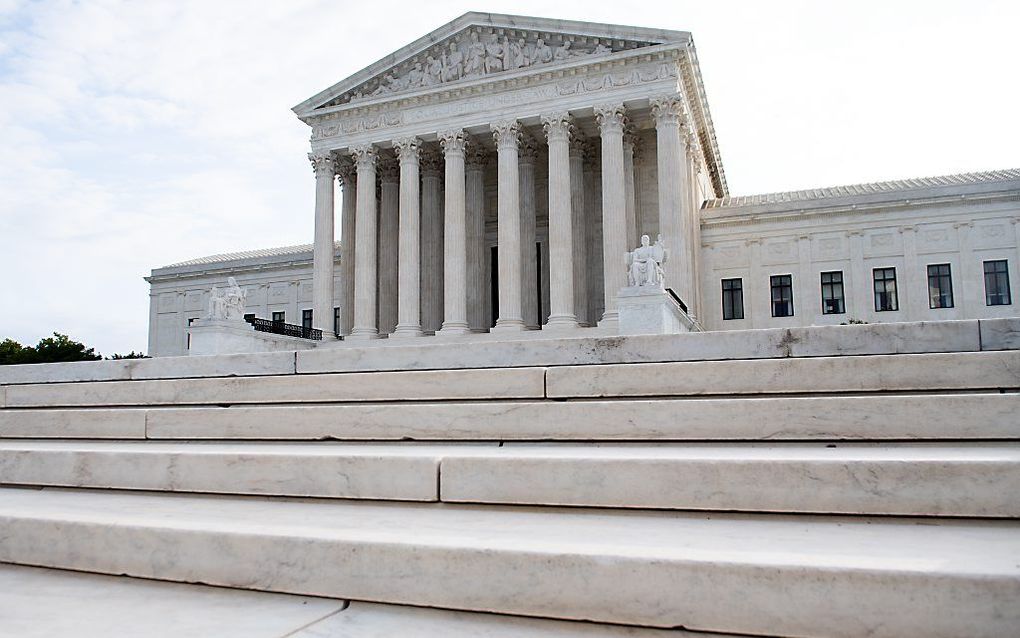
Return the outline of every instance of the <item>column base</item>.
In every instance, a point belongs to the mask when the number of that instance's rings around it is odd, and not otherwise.
[[[522,319],[501,319],[503,318],[497,320],[496,325],[489,332],[520,332],[526,330],[525,325]]]
[[[547,330],[572,330],[580,328],[580,324],[579,323],[574,315],[551,315],[543,328]]]
[[[369,340],[381,338],[378,332],[376,329],[364,328],[360,329],[356,328],[344,339],[348,341]]]
[[[419,326],[398,325],[393,333],[391,333],[390,337],[395,339],[420,337],[425,335]]]
[[[600,328],[607,328],[618,332],[619,328],[619,313],[615,311],[611,313],[605,313],[597,325]]]
[[[471,332],[466,321],[445,321],[440,330],[435,333],[438,335],[452,335],[467,334]]]

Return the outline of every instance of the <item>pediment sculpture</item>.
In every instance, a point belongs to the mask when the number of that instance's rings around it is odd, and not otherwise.
[[[652,286],[664,289],[664,275],[662,266],[667,260],[669,255],[659,235],[655,244],[650,246],[650,237],[646,234],[641,236],[641,246],[630,252],[626,253],[625,261],[628,272],[628,285],[632,287]]]
[[[512,36],[474,28],[465,31],[415,56],[411,60],[372,79],[357,88],[331,101],[328,105],[333,105],[439,85],[464,79],[469,79],[587,56],[596,56],[613,53],[615,45],[620,50],[655,44],[651,42],[617,41],[608,38],[561,35],[552,35],[547,38],[536,32],[517,32]]]
[[[227,288],[221,290],[215,286],[211,289],[207,318],[217,320],[232,320],[243,321],[247,290],[239,287],[234,277],[229,277]]]

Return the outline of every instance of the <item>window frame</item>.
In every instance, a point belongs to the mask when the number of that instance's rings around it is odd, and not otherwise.
[[[820,272],[820,286],[822,315],[835,315],[846,314],[845,303],[845,287],[843,279],[843,270],[827,271]],[[834,301],[838,302],[837,310],[829,311],[826,301]],[[838,281],[831,281],[833,275],[838,275]],[[830,297],[826,296],[826,288],[829,288]],[[830,276],[830,281],[825,281],[826,275]],[[835,293],[838,286],[838,297]]]
[[[274,323],[286,323],[286,311],[272,311],[271,314],[271,321]],[[280,318],[278,320],[277,317],[279,314]]]
[[[929,309],[948,309],[954,307],[954,302],[952,278],[951,263],[937,263],[935,264],[927,264],[926,269],[928,281],[928,287]],[[938,293],[938,305],[936,305],[936,299],[934,291],[937,287]],[[943,284],[946,284],[948,292],[943,290]],[[941,272],[941,268],[945,268],[945,273]],[[933,275],[933,268],[935,271]]]
[[[895,312],[899,310],[898,301],[898,291],[896,267],[892,266],[884,267],[873,268],[873,295],[875,312]],[[885,295],[892,300],[891,307],[880,307],[879,298],[880,294]],[[889,277],[884,276],[886,272],[891,272],[893,276]],[[879,291],[879,284],[881,281],[883,290]],[[884,274],[881,279],[878,277],[880,271]],[[892,282],[891,291],[890,290],[889,282]]]
[[[721,284],[722,316],[723,320],[741,320],[745,318],[743,298],[742,278],[737,277],[733,278],[725,278],[721,279]],[[726,306],[728,296],[730,303],[730,314],[733,316],[727,316],[727,310]],[[735,307],[734,300],[739,301],[739,316],[735,311]],[[733,287],[733,282],[737,282],[735,287]],[[727,288],[727,284],[730,284],[730,288]]]
[[[983,270],[986,306],[991,306],[1012,305],[1012,297],[1010,288],[1008,259],[995,259],[993,260],[983,260]],[[989,276],[992,276],[996,282],[997,291],[995,294],[1000,300],[996,303],[992,303],[992,298],[993,294],[989,292]],[[1001,272],[997,270],[989,272],[988,267],[993,264],[995,265],[1002,264],[1003,268]]]
[[[773,318],[782,318],[795,316],[792,277],[792,273],[786,274],[770,275],[770,299],[771,313]],[[782,289],[788,289],[789,295],[788,299],[776,299],[776,290],[779,289],[782,296]],[[776,314],[777,310],[777,304],[787,304],[789,312],[786,314]],[[781,282],[784,278],[788,281],[785,283]]]
[[[313,309],[302,309],[302,328],[308,330],[312,329],[313,325]]]
[[[339,306],[335,306],[333,309],[333,329],[334,335],[339,336],[340,332],[341,317],[340,310],[341,310]]]

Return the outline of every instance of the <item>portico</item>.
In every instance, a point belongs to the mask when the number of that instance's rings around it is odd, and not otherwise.
[[[613,334],[617,320],[616,293],[628,283],[625,256],[641,234],[660,235],[672,256],[666,267],[666,283],[697,315],[698,282],[694,271],[698,202],[725,194],[725,184],[689,33],[472,13],[450,23],[294,108],[299,117],[312,127],[311,154],[316,186],[312,321],[327,334],[333,334],[333,308],[340,307],[340,334],[351,340],[492,332],[522,334],[538,330],[572,331],[591,325]],[[336,227],[341,228],[340,299],[334,298],[333,245]],[[342,205],[333,206],[333,179],[341,180]]]

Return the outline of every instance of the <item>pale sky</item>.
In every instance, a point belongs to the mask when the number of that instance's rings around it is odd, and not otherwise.
[[[470,9],[691,31],[694,37],[731,194],[745,194],[1020,166],[1019,2],[1000,1],[729,2],[718,0],[407,2],[328,0],[244,1],[215,0],[42,2],[0,1],[0,335],[31,344],[57,330],[109,354],[147,348],[148,286],[142,279],[154,267],[214,253],[312,242],[314,179],[306,158],[309,132],[289,108]]]

